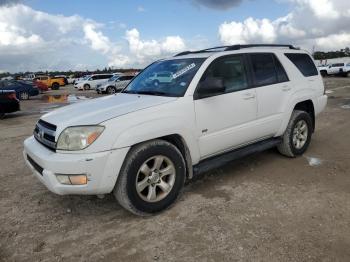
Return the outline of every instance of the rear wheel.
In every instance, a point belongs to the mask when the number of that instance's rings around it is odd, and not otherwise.
[[[25,91],[23,92],[21,92],[19,96],[20,96],[20,100],[29,100],[29,93]]]
[[[57,83],[53,83],[51,88],[53,89],[51,90],[58,90],[59,88],[59,84]]]
[[[139,215],[150,215],[161,211],[167,208],[173,204],[182,192],[185,180],[186,169],[185,162],[181,153],[174,145],[162,140],[154,140],[137,145],[132,148],[128,154],[121,170],[114,190],[114,194],[119,203],[130,212]]]
[[[5,117],[5,113],[1,112],[0,113],[0,119],[4,119]]]
[[[307,149],[310,143],[313,129],[311,116],[305,111],[295,110],[292,115],[286,130],[282,137],[283,139],[281,144],[277,148],[281,154],[290,157],[295,157],[303,154]]]
[[[324,77],[327,76],[327,71],[323,70],[320,72],[322,74],[320,75]]]
[[[115,94],[116,92],[116,88],[111,86],[109,86],[106,91],[108,94]]]

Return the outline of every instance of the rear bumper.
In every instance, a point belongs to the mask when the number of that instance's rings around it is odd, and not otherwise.
[[[315,116],[316,116],[324,110],[327,104],[328,99],[327,95],[323,95],[323,96],[318,97],[314,99],[313,100],[314,108],[315,112]]]
[[[129,148],[120,149],[96,153],[90,154],[69,154],[52,152],[37,142],[33,136],[24,141],[24,149],[23,154],[26,163],[36,177],[52,192],[61,195],[68,195],[72,194],[85,195],[103,194],[110,193],[113,189],[123,162]],[[87,174],[88,182],[86,185],[63,185],[57,181],[56,174],[72,175],[83,174]]]

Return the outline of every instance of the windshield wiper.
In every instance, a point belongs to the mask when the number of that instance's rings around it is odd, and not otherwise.
[[[165,92],[150,90],[144,90],[142,91],[137,91],[137,94],[148,95],[164,96],[169,96],[169,94]]]

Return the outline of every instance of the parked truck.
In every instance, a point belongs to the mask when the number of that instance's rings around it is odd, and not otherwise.
[[[43,83],[43,84],[47,85],[47,87],[52,89],[53,90],[58,90],[60,86],[65,86],[66,84],[65,78],[61,77],[57,77],[43,76],[39,76],[35,78],[34,81]]]

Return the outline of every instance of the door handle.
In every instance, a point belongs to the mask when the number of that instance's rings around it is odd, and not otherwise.
[[[244,95],[243,93],[243,97],[245,100],[254,99],[255,98],[255,94],[251,93],[245,93]]]
[[[287,91],[291,90],[291,87],[287,85],[283,86],[282,87],[282,91]]]

